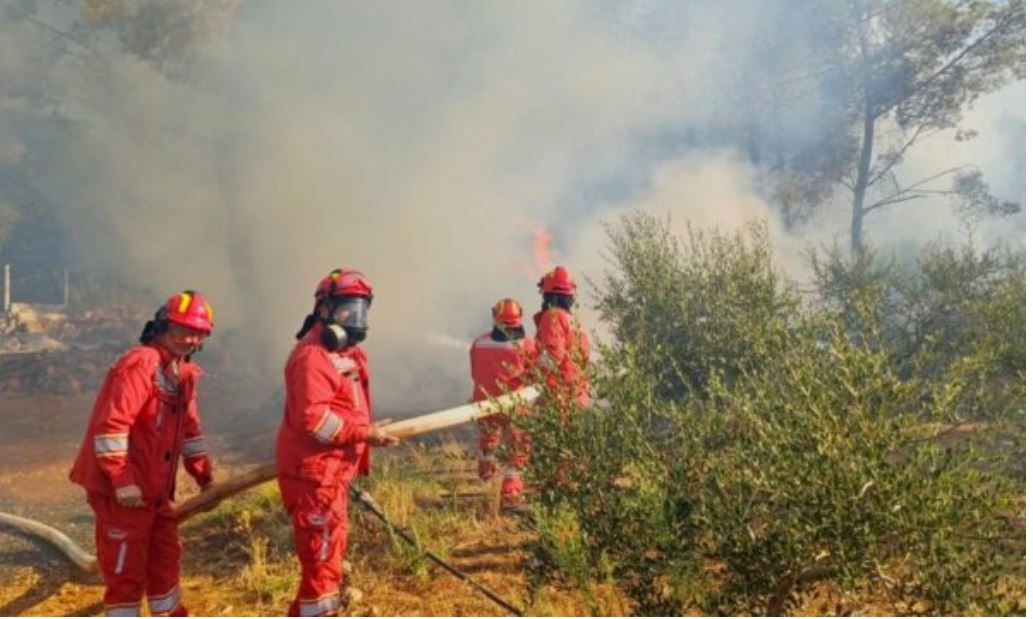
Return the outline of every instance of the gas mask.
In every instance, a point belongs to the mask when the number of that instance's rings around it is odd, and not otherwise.
[[[368,311],[370,304],[370,299],[359,296],[332,297],[326,302],[329,310],[329,317],[323,319],[324,329],[321,336],[323,345],[331,351],[335,351],[358,344],[364,340],[368,329]]]

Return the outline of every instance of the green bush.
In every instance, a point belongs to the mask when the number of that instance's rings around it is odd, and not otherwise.
[[[659,396],[680,400],[691,392],[702,395],[711,372],[717,372],[728,381],[779,345],[776,333],[797,312],[799,297],[773,267],[766,229],[758,223],[748,227],[744,234],[728,236],[704,233],[687,226],[683,241],[671,231],[669,222],[635,213],[608,230],[616,272],[606,275],[597,305],[603,320],[609,324],[617,340],[638,353],[637,364],[654,377]]]
[[[936,614],[1012,613],[999,584],[1024,572],[1024,433],[1024,354],[1013,343],[1024,340],[1024,327],[1013,314],[1024,314],[1024,280],[1014,276],[973,277],[964,270],[972,257],[940,249],[927,254],[918,268],[885,288],[876,277],[845,285],[843,273],[864,274],[855,264],[828,279],[850,302],[846,311],[831,294],[804,305],[775,271],[762,229],[752,228],[749,239],[690,233],[689,250],[683,249],[664,223],[639,214],[610,233],[615,245],[615,263],[599,303],[616,336],[593,369],[594,404],[575,415],[541,406],[525,423],[534,434],[535,451],[528,475],[539,490],[537,510],[542,539],[552,539],[557,519],[577,534],[578,544],[566,544],[551,567],[581,582],[585,571],[597,578],[613,575],[646,614],[783,614],[795,594],[820,579],[851,591],[876,586],[893,600],[919,600]],[[948,299],[955,281],[976,282],[980,295],[956,315],[966,332],[932,323],[919,346],[901,339],[893,321],[904,306],[924,319],[957,311]],[[902,293],[904,280],[927,295],[920,307]]]
[[[979,251],[970,244],[958,248],[935,243],[925,248],[913,265],[905,267],[894,261],[879,259],[870,248],[865,248],[857,258],[847,258],[836,245],[821,254],[812,251],[811,259],[818,304],[839,315],[843,323],[855,332],[865,331],[867,335],[879,334],[880,346],[890,352],[902,373],[909,373],[920,360],[924,372],[941,375],[954,358],[974,354],[992,354],[994,370],[1010,375],[1025,369],[1025,251],[1002,249]],[[867,309],[867,316],[861,316],[860,308]]]

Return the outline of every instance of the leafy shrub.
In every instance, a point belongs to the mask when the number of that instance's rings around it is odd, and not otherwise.
[[[794,594],[818,579],[856,590],[875,584],[893,599],[919,600],[934,613],[1012,613],[1020,610],[1001,601],[1000,582],[1023,573],[1024,411],[1024,356],[1013,343],[1023,341],[1024,285],[1014,266],[995,271],[967,269],[979,263],[974,254],[936,248],[925,255],[917,270],[883,287],[885,279],[864,277],[864,265],[841,264],[826,272],[826,295],[805,305],[776,273],[762,230],[752,227],[750,239],[691,233],[686,250],[663,222],[639,214],[611,232],[616,258],[599,306],[617,337],[593,368],[594,405],[573,415],[545,406],[523,422],[533,432],[535,449],[528,476],[540,490],[537,500],[543,544],[555,546],[555,529],[578,532],[577,543],[554,553],[552,566],[579,582],[612,574],[636,601],[638,613],[781,614],[792,604]],[[925,326],[921,340],[907,339],[896,330],[902,310]],[[961,281],[980,293],[960,309],[951,301]],[[954,319],[949,330],[936,321]]]
[[[668,222],[638,213],[623,218],[618,226],[608,229],[614,261],[620,268],[605,277],[598,305],[602,319],[610,325],[617,339],[643,353],[637,358],[643,369],[655,376],[658,393],[666,398],[681,399],[691,391],[701,394],[711,372],[719,372],[723,378],[730,379],[770,351],[775,333],[795,313],[799,298],[774,269],[765,227],[754,223],[742,235],[709,235],[688,226],[683,240],[673,233]]]

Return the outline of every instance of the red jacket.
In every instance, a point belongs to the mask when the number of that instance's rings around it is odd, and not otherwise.
[[[196,402],[196,383],[202,373],[200,367],[184,360],[180,364],[178,384],[167,378],[161,366],[169,361],[168,353],[156,346],[142,345],[130,348],[110,369],[95,402],[80,450],[69,477],[90,492],[113,496],[115,488],[136,484],[147,501],[163,502],[174,500],[176,469],[181,456],[188,472],[203,486],[211,481],[211,466],[204,443]]]
[[[534,341],[529,338],[504,342],[495,341],[491,337],[491,331],[478,336],[473,342],[469,352],[470,357],[471,375],[474,383],[472,401],[480,401],[491,397],[495,397],[524,386],[529,365],[533,363],[536,355]]]
[[[369,390],[369,374],[366,353],[361,347],[356,346],[337,353],[328,351],[320,342],[321,325],[316,325],[296,345],[288,359],[284,372],[286,388],[284,415],[277,440],[277,470],[280,477],[314,481],[323,485],[350,482],[356,474],[369,474],[369,453],[365,438],[372,419],[372,408]]]
[[[588,405],[588,382],[585,370],[590,350],[589,336],[576,325],[576,321],[570,313],[562,309],[553,307],[539,312],[533,316],[537,329],[535,340],[538,354],[538,364],[544,374],[549,387],[556,388],[561,382],[572,393],[577,403],[583,406]]]

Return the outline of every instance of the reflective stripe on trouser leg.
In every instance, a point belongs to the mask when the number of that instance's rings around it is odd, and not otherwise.
[[[114,605],[105,607],[105,615],[113,617],[137,617],[141,616],[141,609],[139,604],[128,604],[126,605]]]
[[[291,610],[302,616],[314,616],[330,613],[336,613],[339,607],[339,591],[342,565],[347,541],[347,492],[345,488],[330,488],[309,484],[297,484],[281,479],[281,490],[284,494],[285,504],[289,506],[295,538],[295,545],[302,571],[298,592]]]
[[[500,490],[500,494],[504,497],[508,496],[515,497],[520,497],[523,493],[524,487],[519,469],[512,467],[507,467],[504,472],[502,484]]]
[[[148,596],[148,605],[152,615],[167,615],[177,608],[181,602],[181,594],[179,586],[177,585],[164,595]]]
[[[482,452],[489,452],[498,448],[501,441],[501,431],[498,422],[492,418],[478,420],[479,437],[478,435],[478,444]]]
[[[114,570],[114,574],[119,575],[123,574],[128,548],[128,541],[121,541],[118,546]]]
[[[149,546],[147,568],[147,592],[148,604],[152,615],[166,615],[174,612],[181,604],[181,594],[179,586],[180,566],[182,547],[178,532],[178,524],[170,513],[158,513],[152,529]]]
[[[139,616],[141,599],[144,594],[147,580],[148,540],[155,518],[155,510],[151,508],[131,508],[119,506],[113,498],[89,492],[87,499],[95,515],[95,542],[98,565],[105,584],[104,599],[105,613],[114,616]]]
[[[298,599],[298,606],[299,615],[303,617],[310,617],[321,616],[329,614],[336,614],[340,606],[339,591],[327,594],[320,599],[312,600]]]

